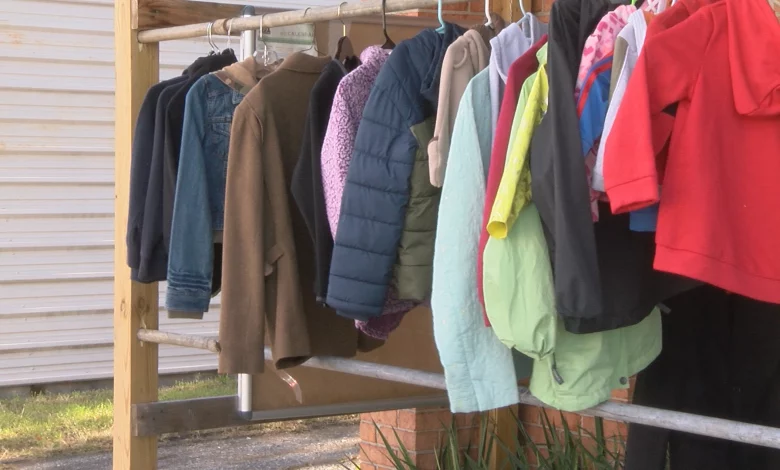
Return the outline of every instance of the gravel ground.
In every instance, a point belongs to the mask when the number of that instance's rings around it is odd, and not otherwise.
[[[185,440],[165,443],[160,446],[158,453],[159,470],[345,470],[341,463],[348,463],[348,458],[356,456],[358,449],[358,425],[348,424],[311,429],[305,432],[271,432],[251,437],[237,437],[230,439],[209,439]],[[112,454],[98,454],[85,456],[65,457],[40,462],[15,464],[9,467],[14,470],[49,470],[56,469],[79,470],[110,470],[112,465]]]

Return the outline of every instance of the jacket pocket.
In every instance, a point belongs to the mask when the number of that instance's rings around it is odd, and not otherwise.
[[[264,274],[266,278],[271,275],[275,270],[276,264],[279,260],[284,254],[284,253],[279,245],[275,245],[266,252],[266,256],[264,270],[265,270]]]

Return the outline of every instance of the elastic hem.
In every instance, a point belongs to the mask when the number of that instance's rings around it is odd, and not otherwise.
[[[655,270],[669,272],[705,282],[731,292],[765,302],[780,304],[780,280],[757,275],[746,271],[734,265],[707,255],[657,244],[654,265]]]

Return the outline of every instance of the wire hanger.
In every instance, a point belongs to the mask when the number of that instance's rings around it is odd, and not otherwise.
[[[390,50],[394,49],[396,45],[393,40],[389,36],[387,30],[387,19],[386,4],[386,0],[382,0],[382,24],[383,32],[385,39],[385,43],[381,47],[386,50]]]
[[[438,0],[438,20],[440,24],[440,27],[436,29],[436,32],[442,34],[445,32],[446,28],[445,23],[443,19],[443,7],[442,0]]]
[[[336,52],[334,56],[335,60],[342,60],[342,53],[344,60],[355,55],[354,49],[351,41],[347,35],[347,27],[341,16],[341,9],[343,4],[348,4],[348,2],[342,2],[338,7],[337,18],[342,22],[342,36],[339,40]]]
[[[214,22],[210,22],[207,26],[207,36],[208,42],[212,50],[210,54],[218,54],[221,52],[218,47],[214,41],[213,36],[213,30]]]
[[[316,52],[319,57],[323,55],[319,50],[317,45],[316,22],[312,23],[313,27],[313,35],[312,42],[311,46],[303,51],[301,52],[306,52],[312,50],[312,49]],[[304,11],[303,18],[305,18],[307,13],[313,8],[308,6]]]
[[[228,51],[232,51],[232,28],[233,20],[236,18],[232,18],[227,21],[227,39],[226,50]]]
[[[492,14],[490,6],[490,2],[489,0],[485,0],[484,5],[485,3],[485,12],[486,20],[485,26],[494,29],[493,22]]]

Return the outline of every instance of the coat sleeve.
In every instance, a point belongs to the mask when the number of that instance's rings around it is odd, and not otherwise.
[[[261,373],[264,367],[263,354],[266,323],[265,280],[266,266],[263,223],[268,209],[265,205],[266,186],[263,161],[260,154],[263,141],[261,123],[246,100],[237,109],[233,120],[228,161],[223,242],[223,283],[219,338],[222,350],[219,356],[219,373]]]
[[[204,149],[206,133],[205,129],[206,103],[205,82],[201,79],[188,93],[185,107],[183,131],[178,177],[181,184],[177,184],[172,217],[171,240],[171,248],[168,260],[166,304],[169,311],[187,312],[176,316],[191,318],[202,318],[203,313],[209,309],[214,255],[211,214],[208,196],[208,187],[205,163],[207,157]]]
[[[699,15],[649,39],[643,50],[627,89],[608,140],[604,158],[604,170],[605,186],[614,214],[637,210],[659,202],[659,177],[656,163],[657,147],[654,142],[658,127],[663,120],[662,113],[667,106],[690,96],[702,66],[702,59],[713,30],[712,22],[707,15]]]
[[[128,265],[135,270],[140,266],[141,252],[141,236],[146,198],[149,182],[153,149],[155,122],[157,101],[166,84],[160,83],[149,90],[143,101],[136,124],[132,145],[130,199],[128,217],[128,226],[126,240],[128,251]]]
[[[407,125],[413,108],[392,65],[389,61],[382,70],[370,95],[358,130],[343,196],[331,267],[327,303],[341,314],[360,321],[381,315],[398,248],[410,194],[410,181],[418,146],[417,141]]]

